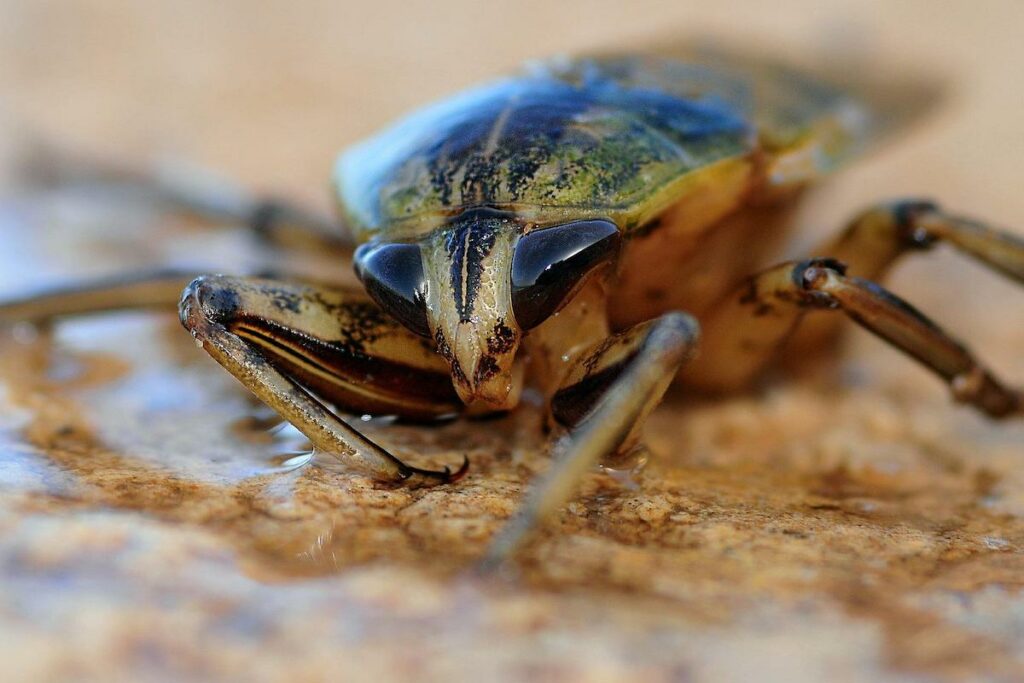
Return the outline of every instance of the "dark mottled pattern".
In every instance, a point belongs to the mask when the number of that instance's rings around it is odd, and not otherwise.
[[[467,220],[459,220],[444,234],[445,248],[451,263],[450,271],[451,285],[461,322],[467,322],[471,319],[485,265],[484,262],[492,251],[499,231],[505,227],[508,221],[502,217],[482,216],[473,219],[467,216]]]
[[[686,172],[752,149],[752,130],[746,118],[730,104],[714,96],[680,97],[655,87],[635,87],[617,80],[601,63],[591,61],[583,79],[565,79],[552,70],[535,72],[480,88],[421,112],[345,155],[338,166],[343,201],[361,227],[371,229],[401,218],[462,207],[483,205],[502,206],[516,205],[612,207],[628,206]]]
[[[583,367],[586,375],[590,375],[595,373],[598,366],[604,357],[611,349],[629,338],[630,330],[622,333],[607,337],[598,344],[583,361]]]
[[[264,294],[269,297],[272,304],[279,310],[297,314],[301,311],[302,295],[292,289],[281,287],[264,286],[261,289]]]
[[[263,283],[258,284],[214,276],[197,280],[189,286],[188,294],[196,298],[207,320],[219,324],[246,342],[244,364],[251,369],[269,364],[343,410],[364,413],[386,414],[399,413],[409,418],[430,419],[457,411],[461,403],[452,386],[449,373],[442,365],[385,355],[377,344],[381,339],[399,334],[412,344],[429,343],[409,334],[375,305],[366,301],[344,301],[338,296],[326,296],[316,290]],[[322,339],[301,327],[302,316],[311,307],[336,315],[339,331],[329,339]],[[268,303],[282,313],[283,322],[260,315],[247,302]]]
[[[381,336],[395,328],[395,323],[378,308],[372,304],[361,302],[346,304],[339,313],[340,333],[338,338],[326,342],[287,327],[278,322],[246,312],[234,316],[232,320],[227,321],[229,329],[264,330],[279,339],[304,337],[306,345],[329,344],[335,352],[353,360],[370,361],[373,354],[368,350]]]
[[[496,358],[489,355],[484,355],[481,358],[474,372],[474,383],[478,385],[484,383],[491,378],[498,374],[500,370]]]
[[[451,379],[454,381],[464,385],[468,384],[468,379],[459,362],[443,334],[439,329],[434,335],[434,339],[437,352],[450,364]]]
[[[194,295],[201,304],[204,316],[211,322],[222,324],[234,318],[242,308],[241,298],[237,290],[225,285],[216,278],[202,277],[191,282],[183,296],[187,299]]]
[[[494,355],[499,355],[507,353],[513,349],[517,342],[517,336],[514,330],[507,325],[503,319],[497,322],[493,328],[492,335],[488,337],[487,344],[488,353]]]
[[[694,64],[649,57],[623,57],[550,60],[519,75],[477,88],[420,111],[344,155],[337,164],[338,193],[357,230],[365,234],[386,229],[397,221],[427,213],[450,213],[460,208],[485,205],[513,208],[525,206],[631,211],[681,176],[722,159],[751,152],[759,143],[773,149],[794,143],[825,119],[852,103],[843,92],[803,74],[777,69],[741,70],[718,64]],[[821,163],[829,164],[846,150],[844,136],[825,142]]]
[[[584,419],[615,382],[632,360],[632,356],[622,361],[587,375],[577,383],[559,389],[553,396],[550,404],[552,415],[558,423],[571,428]]]
[[[354,302],[346,304],[342,313],[339,317],[341,332],[341,338],[351,347],[353,352],[363,352],[363,348],[377,340],[385,330],[389,330],[395,326],[394,321],[377,306],[367,302]]]
[[[448,413],[461,405],[447,373],[383,358],[367,352],[366,341],[343,336],[339,339],[323,340],[264,319],[238,320],[235,330],[242,338],[252,342],[261,349],[270,363],[343,410],[386,414],[398,409],[412,417],[426,417]],[[356,385],[375,389],[369,397],[351,389]],[[410,402],[432,407],[416,410],[409,407]],[[306,364],[316,367],[319,373],[307,371]]]

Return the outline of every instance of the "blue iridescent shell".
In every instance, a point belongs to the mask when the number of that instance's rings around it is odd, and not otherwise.
[[[805,176],[826,171],[855,147],[863,135],[864,111],[845,92],[798,73],[774,70],[755,73],[725,65],[696,64],[653,57],[628,56],[548,60],[531,66],[518,75],[491,82],[414,113],[378,135],[348,150],[338,161],[335,180],[339,200],[354,232],[363,240],[379,235],[421,234],[468,207],[485,206],[512,211],[541,223],[598,216],[614,218],[625,231],[638,226],[683,187],[685,178],[726,160],[770,155],[811,145]]]

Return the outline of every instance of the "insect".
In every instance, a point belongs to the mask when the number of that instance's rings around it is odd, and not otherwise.
[[[917,200],[885,202],[860,214],[834,239],[799,261],[766,262],[804,188],[854,154],[872,136],[871,109],[850,93],[801,72],[718,61],[682,61],[650,56],[599,56],[548,60],[420,111],[340,156],[334,178],[343,227],[288,205],[208,192],[162,176],[143,179],[175,205],[213,217],[243,220],[279,244],[349,254],[365,291],[267,277],[201,276],[182,289],[181,273],[161,273],[50,292],[0,305],[0,320],[38,319],[125,306],[178,302],[182,323],[204,350],[315,445],[385,482],[452,483],[467,470],[424,470],[403,463],[338,417],[335,412],[393,414],[418,420],[514,410],[526,385],[542,392],[560,455],[489,550],[489,563],[505,561],[569,497],[585,471],[636,446],[643,421],[673,381],[704,390],[733,391],[751,382],[784,342],[823,345],[845,316],[931,369],[950,385],[954,398],[996,418],[1021,415],[1024,403],[937,325],[877,283],[901,256],[944,242],[1018,281],[1024,281],[1024,240]],[[810,311],[822,312],[796,330]]]

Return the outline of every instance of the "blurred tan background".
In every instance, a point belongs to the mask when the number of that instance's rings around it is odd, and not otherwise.
[[[327,181],[336,152],[410,109],[539,56],[603,48],[643,49],[646,43],[681,37],[717,38],[801,62],[839,54],[878,74],[923,68],[951,84],[949,101],[925,125],[852,167],[816,199],[815,209],[802,223],[820,233],[832,230],[853,211],[882,196],[925,195],[943,199],[951,207],[1011,225],[1024,225],[1024,194],[1018,191],[1024,151],[1024,90],[1019,86],[1024,59],[1024,5],[1014,0],[866,2],[797,0],[714,3],[656,2],[325,2],[171,2],[6,0],[0,4],[0,126],[6,124],[8,142],[33,132],[93,152],[139,161],[167,154],[211,166],[256,188],[329,206]]]
[[[0,678],[6,680],[309,680],[407,678],[447,680],[484,672],[494,679],[863,681],[977,678],[1020,680],[1023,675],[1024,426],[991,422],[953,405],[933,377],[863,333],[854,333],[835,371],[716,402],[693,404],[677,396],[653,415],[649,432],[653,463],[636,490],[594,476],[515,581],[484,582],[459,575],[515,506],[527,481],[547,466],[532,413],[482,425],[462,422],[437,430],[367,426],[383,444],[442,463],[468,451],[474,470],[457,488],[381,490],[359,477],[307,468],[291,476],[266,470],[277,443],[240,440],[234,423],[257,412],[232,380],[198,352],[169,316],[62,325],[54,347],[0,334]],[[642,50],[650,41],[704,36],[804,62],[839,53],[880,75],[923,69],[950,83],[948,100],[928,121],[836,176],[815,194],[799,221],[805,238],[832,232],[855,210],[880,198],[923,195],[1023,232],[1024,4],[1017,0],[825,2],[814,0],[716,2],[349,2],[0,0],[0,147],[10,151],[34,136],[135,163],[169,155],[218,169],[252,187],[328,206],[327,182],[335,153],[404,112],[538,56],[613,47]],[[988,363],[1019,383],[1024,380],[1024,292],[944,250],[903,264],[889,284],[977,348]],[[81,204],[43,193],[30,201],[62,211],[22,211],[16,187],[0,182],[0,292],[11,292],[35,270],[52,280],[94,260],[105,267],[207,250],[214,233],[182,235],[165,220],[158,249],[145,228],[134,246],[112,241],[59,256],[55,243],[78,233]],[[117,219],[115,209],[86,204],[96,223]]]
[[[248,2],[244,0],[170,2],[5,0],[0,6],[0,106],[13,121],[94,149],[127,155],[172,152],[224,170],[260,187],[279,188],[323,202],[325,181],[334,153],[405,111],[539,56],[609,47],[640,49],[653,38],[710,36],[801,59],[836,52],[860,57],[865,68],[883,73],[921,64],[954,82],[956,98],[929,131],[897,145],[876,165],[863,164],[845,177],[850,201],[902,191],[929,192],[984,214],[996,205],[1008,223],[1024,223],[1024,200],[1015,183],[996,181],[1019,173],[1022,148],[1020,71],[1024,56],[1019,30],[1024,23],[1024,5],[1014,0],[866,2],[796,0],[702,3],[637,1],[633,2]]]

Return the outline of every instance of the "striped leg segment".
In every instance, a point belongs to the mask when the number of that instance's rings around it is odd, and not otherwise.
[[[180,320],[207,352],[259,398],[303,433],[320,453],[332,455],[382,481],[417,483],[447,483],[463,476],[467,462],[456,472],[417,469],[404,463],[339,419],[311,390],[327,401],[352,412],[395,414],[422,420],[458,412],[462,405],[454,391],[445,362],[425,340],[410,333],[368,301],[348,292],[255,279],[214,276],[198,278],[188,286],[180,303]]]
[[[465,472],[466,463],[456,472],[423,470],[406,465],[342,421],[313,393],[341,409],[355,413],[390,414],[424,420],[460,412],[463,406],[452,386],[446,361],[426,342],[386,316],[362,294],[324,286],[308,286],[267,279],[209,276],[193,280],[193,273],[166,271],[131,277],[110,278],[0,304],[0,325],[21,322],[45,322],[54,318],[145,306],[173,309],[178,302],[182,322],[204,349],[263,401],[303,432],[323,455],[333,455],[381,480],[414,483],[441,483],[455,480]]]

